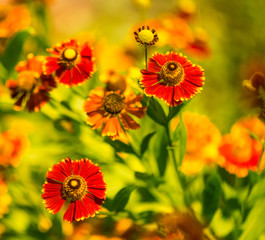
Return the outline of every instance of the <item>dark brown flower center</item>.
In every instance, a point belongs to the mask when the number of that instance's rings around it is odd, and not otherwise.
[[[68,69],[71,69],[75,64],[75,60],[77,59],[78,55],[77,51],[75,50],[77,49],[71,48],[66,48],[62,53],[60,58],[59,60],[60,64],[61,64]]]
[[[106,111],[112,114],[117,114],[121,112],[124,107],[125,106],[124,101],[121,95],[114,93],[112,93],[108,95],[104,98],[104,107]]]
[[[163,80],[162,84],[164,84],[168,86],[173,86],[177,85],[183,81],[184,77],[184,70],[181,64],[177,62],[173,61],[169,61],[162,66],[161,70],[160,75]]]
[[[63,192],[68,199],[69,197],[72,201],[76,201],[84,197],[86,193],[87,187],[87,185],[85,179],[78,175],[70,175],[64,180],[63,185]]]

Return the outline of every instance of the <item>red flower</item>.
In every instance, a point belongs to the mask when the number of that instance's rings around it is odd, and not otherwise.
[[[51,89],[56,87],[56,83],[52,75],[44,75],[42,71],[42,64],[46,57],[40,56],[33,56],[33,54],[29,54],[26,61],[19,62],[16,67],[16,71],[20,74],[18,74],[18,80],[8,80],[6,84],[11,91],[11,97],[16,99],[15,106],[14,106],[16,110],[20,110],[22,105],[26,108],[29,112],[35,111],[39,111],[42,105],[50,100],[48,93]]]
[[[70,199],[70,204],[64,215],[63,219],[70,222],[82,220],[95,215],[95,212],[99,211],[106,197],[106,185],[103,179],[103,175],[100,170],[100,167],[94,164],[87,158],[74,161],[69,158],[66,158],[57,164],[53,165],[52,169],[47,172],[46,179],[47,180],[43,186],[43,192],[42,196],[45,206],[51,213],[56,214],[61,208],[67,198]]]
[[[129,113],[139,118],[143,118],[145,115],[146,106],[144,108],[140,102],[143,97],[142,95],[136,96],[132,91],[127,91],[123,94],[120,94],[120,91],[114,91],[106,92],[103,88],[99,87],[91,91],[88,99],[84,103],[83,109],[87,114],[87,124],[91,125],[93,129],[102,127],[104,125],[102,132],[102,136],[109,136],[113,141],[125,134],[123,129],[136,129],[140,128],[140,125],[134,121],[134,119],[127,113]]]
[[[70,86],[76,85],[81,83],[92,76],[94,69],[94,64],[92,54],[92,50],[86,42],[81,48],[76,40],[72,40],[66,41],[56,45],[52,48],[46,50],[56,57],[47,57],[47,61],[43,64],[44,72],[49,75],[55,71],[55,73],[61,83],[66,84]]]
[[[143,77],[140,82],[144,88],[145,94],[149,96],[155,96],[165,101],[168,105],[172,107],[181,104],[183,100],[188,100],[201,90],[205,80],[204,75],[204,70],[200,66],[192,64],[187,58],[181,55],[174,52],[171,52],[166,54],[162,54],[156,53],[153,58],[149,58],[148,67],[149,70],[141,70]]]

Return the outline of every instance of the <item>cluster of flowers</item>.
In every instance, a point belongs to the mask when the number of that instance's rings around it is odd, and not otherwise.
[[[205,166],[209,167],[213,167],[217,164],[226,169],[229,173],[237,175],[237,177],[246,177],[249,171],[260,171],[264,168],[265,158],[262,154],[265,135],[265,126],[261,120],[256,116],[246,117],[236,122],[232,127],[230,133],[222,135],[218,129],[206,116],[194,113],[186,112],[183,115],[183,119],[187,132],[187,148],[180,170],[187,175],[194,175],[201,171]],[[174,128],[179,123],[177,118],[172,121],[171,127]],[[197,135],[193,133],[197,131]]]
[[[49,92],[56,87],[58,82],[71,87],[82,84],[86,79],[91,78],[96,68],[92,49],[87,42],[82,46],[75,40],[71,39],[46,50],[53,56],[36,56],[29,54],[26,61],[19,62],[16,68],[18,75],[17,80],[8,80],[6,84],[11,91],[11,97],[16,99],[15,109],[19,110],[23,107],[30,112],[39,111],[42,106],[50,100]],[[99,167],[87,159],[83,159],[75,161],[68,158],[55,165],[47,174],[47,180],[43,186],[43,196],[45,207],[54,214],[58,212],[66,200],[70,198],[70,204],[64,216],[64,220],[71,222],[80,220],[94,215],[100,208],[105,198],[106,185]],[[204,83],[204,73],[201,67],[192,64],[186,57],[174,52],[164,54],[156,53],[149,60],[147,69],[141,71],[142,75],[140,82],[146,95],[158,97],[171,107],[181,104],[183,100],[188,100],[201,90]],[[142,119],[145,115],[146,107],[141,105],[142,95],[137,95],[129,88],[124,89],[107,86],[106,88],[98,87],[90,92],[88,99],[84,101],[83,108],[87,115],[87,122],[93,128],[103,128],[101,136],[108,136],[113,140],[122,137],[127,129],[136,129],[140,127],[129,114]],[[154,29],[144,26],[135,33],[135,40],[144,45],[153,45],[158,41],[158,37]]]

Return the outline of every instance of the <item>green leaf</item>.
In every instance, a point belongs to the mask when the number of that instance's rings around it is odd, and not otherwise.
[[[114,148],[116,152],[124,152],[129,153],[136,154],[132,147],[131,146],[124,143],[118,140],[113,141],[107,137],[106,136],[105,141],[109,144]]]
[[[202,212],[204,217],[207,222],[210,222],[212,219],[218,207],[220,198],[221,196],[221,185],[220,180],[218,175],[215,172],[207,179],[205,187],[203,191],[202,198],[203,211]]]
[[[7,71],[1,62],[0,63],[0,82],[5,82],[8,77]]]
[[[156,132],[152,132],[152,133],[147,134],[144,138],[141,144],[141,155],[143,155],[147,149],[150,141],[152,137],[153,137]]]
[[[161,125],[165,126],[167,123],[167,118],[164,111],[162,107],[156,99],[153,98],[155,97],[151,97],[147,110],[147,112],[148,116],[154,120],[156,122]]]
[[[257,201],[248,216],[242,227],[243,232],[239,239],[240,240],[259,239],[260,235],[265,232],[265,223],[264,225],[265,219],[265,203],[264,199],[261,199]]]
[[[168,149],[167,149],[169,144],[167,135],[165,130],[164,128],[157,132],[154,147],[154,152],[160,176],[163,176],[165,172],[169,156]]]
[[[111,210],[117,212],[119,212],[123,210],[127,204],[129,200],[131,194],[136,188],[136,186],[134,185],[130,185],[128,186],[123,188],[117,193],[112,202],[112,205]]]
[[[252,190],[248,198],[248,200],[251,204],[252,203],[258,199],[262,198],[263,200],[265,197],[265,179],[263,179],[257,183],[256,184],[252,189]]]
[[[1,58],[2,63],[3,65],[9,73],[10,74],[11,73],[18,62],[21,54],[22,53],[24,44],[28,37],[31,36],[30,31],[29,29],[17,33],[9,42],[3,55]]]
[[[156,187],[162,183],[164,183],[164,179],[160,177],[157,177],[152,174],[144,173],[145,172],[140,172],[136,171],[135,174],[135,178],[144,182],[149,186],[154,185],[152,186],[156,186]]]
[[[182,116],[180,116],[180,121],[178,125],[173,134],[173,142],[177,142],[177,146],[175,152],[178,159],[178,165],[181,166],[183,160],[186,153],[187,135],[187,131],[183,121]]]
[[[169,113],[167,118],[169,122],[172,118],[174,118],[179,112],[180,114],[180,111],[189,103],[187,102],[183,102],[183,103],[175,107],[169,107]]]

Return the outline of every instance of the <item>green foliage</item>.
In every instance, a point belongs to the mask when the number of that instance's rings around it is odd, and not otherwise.
[[[163,176],[165,173],[166,168],[169,156],[168,150],[169,142],[165,129],[161,129],[163,130],[158,131],[155,137],[154,151],[155,157],[159,172],[160,176]]]
[[[174,118],[174,117],[180,113],[180,111],[182,111],[184,107],[188,104],[187,100],[186,102],[184,102],[179,105],[175,107],[169,107],[169,113],[167,117],[167,121],[169,121]]]
[[[165,113],[162,107],[157,100],[153,97],[151,97],[149,103],[147,110],[147,112],[148,116],[154,120],[157,123],[164,126],[167,124],[167,118]]]
[[[176,142],[176,147],[177,145],[175,152],[178,158],[178,165],[181,166],[183,160],[186,153],[187,135],[187,131],[183,121],[182,116],[180,116],[180,121],[177,127],[174,131],[173,134],[173,142]]]
[[[13,70],[14,72],[14,68],[18,62],[22,53],[24,44],[27,39],[31,36],[30,29],[27,30],[24,30],[20,32],[17,33],[9,42],[6,48],[4,53],[0,59],[3,65],[10,75]]]
[[[246,220],[242,226],[242,230],[243,232],[239,239],[240,240],[259,239],[259,237],[265,230],[265,223],[264,225],[265,219],[265,203],[264,199],[260,199],[256,201],[254,206],[253,208],[250,212]]]
[[[147,134],[144,138],[141,144],[141,151],[140,149],[141,153],[141,156],[144,154],[147,149],[149,145],[149,143],[152,138],[156,132],[152,132],[152,133]]]
[[[213,172],[209,178],[207,179],[204,190],[203,189],[202,200],[202,204],[203,208],[202,213],[207,223],[208,222],[209,223],[213,217],[217,209],[218,208],[222,190],[221,189],[221,185],[219,176],[215,173],[217,172]]]
[[[128,186],[123,188],[117,193],[112,202],[112,205],[111,210],[117,212],[123,211],[126,206],[130,198],[131,193],[136,189],[136,186],[134,185],[130,185]]]

